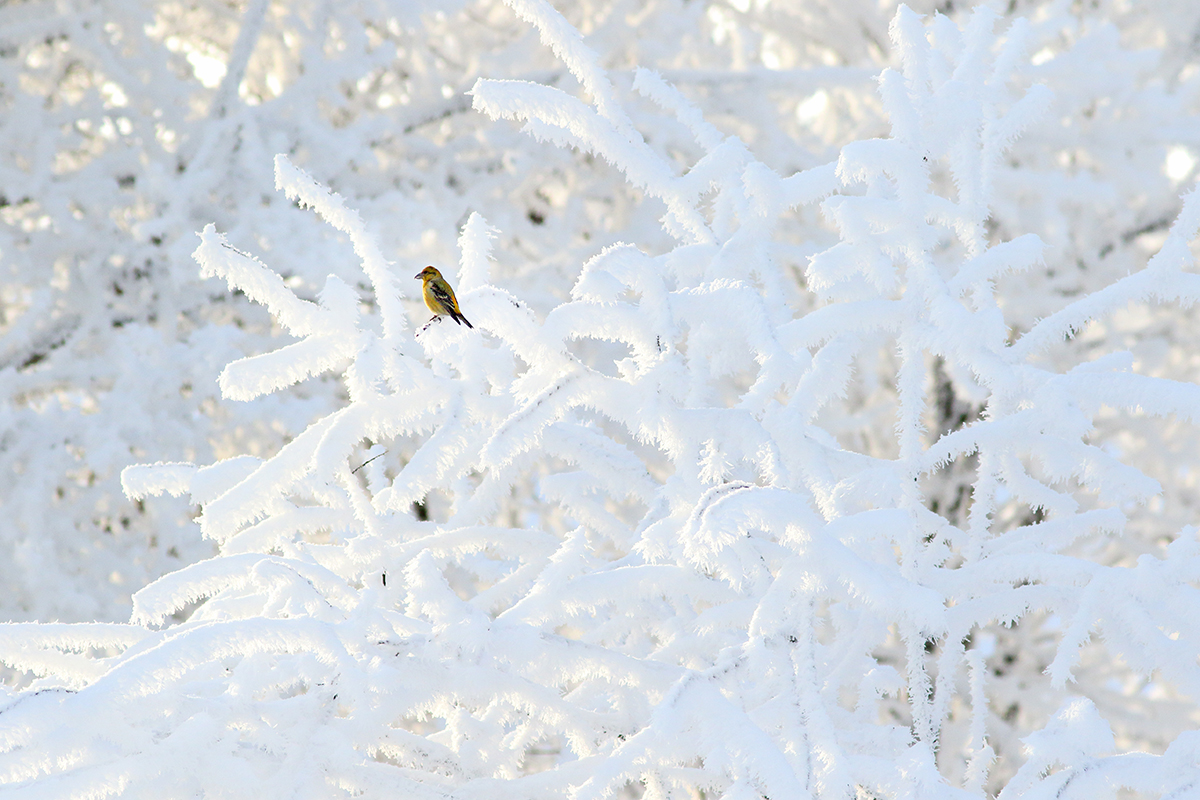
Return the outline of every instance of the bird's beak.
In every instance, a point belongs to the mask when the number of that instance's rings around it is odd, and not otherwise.
[[[422,277],[422,273],[417,273],[414,277],[415,279],[419,279]]]

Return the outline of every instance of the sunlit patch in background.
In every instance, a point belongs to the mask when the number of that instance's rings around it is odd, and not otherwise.
[[[187,59],[191,66],[196,77],[206,88],[214,88],[219,85],[226,72],[226,65],[218,59],[201,53],[197,51],[187,53]]]
[[[797,120],[804,124],[812,124],[819,120],[828,109],[830,104],[830,97],[824,89],[820,89],[798,104],[795,112]]]
[[[1196,159],[1188,148],[1179,145],[1169,148],[1164,166],[1164,171],[1168,178],[1177,183],[1184,181],[1192,173],[1196,163]]]

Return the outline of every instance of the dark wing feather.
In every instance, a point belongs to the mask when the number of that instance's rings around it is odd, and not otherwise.
[[[462,314],[459,309],[457,301],[452,291],[441,285],[431,282],[429,288],[430,292],[441,306],[443,308],[447,310],[449,316],[458,324],[465,324],[470,328],[474,327]]]
[[[444,286],[434,282],[430,282],[430,292],[441,305],[446,308],[452,310],[457,310],[457,302],[452,292],[447,290]]]

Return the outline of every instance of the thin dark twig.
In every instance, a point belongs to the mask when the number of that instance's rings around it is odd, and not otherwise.
[[[356,473],[361,469],[375,460],[387,454],[388,451],[385,450],[384,452],[380,453],[364,462],[358,467],[352,470],[352,475]]]

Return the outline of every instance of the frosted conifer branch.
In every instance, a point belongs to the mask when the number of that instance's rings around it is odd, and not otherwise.
[[[224,235],[217,233],[213,224],[208,224],[200,235],[201,243],[192,254],[200,267],[201,277],[221,277],[234,289],[242,290],[252,301],[265,305],[287,330],[297,336],[317,334],[321,328],[321,314],[318,305],[298,299],[285,285],[281,277],[252,256],[238,250],[228,243]]]
[[[142,499],[149,496],[166,493],[175,496],[180,496],[188,492],[196,467],[188,463],[169,463],[159,462],[153,465],[137,465],[129,467],[122,471],[121,477],[123,490],[129,498]]]
[[[492,242],[498,232],[488,225],[487,221],[477,213],[473,212],[464,226],[460,238],[460,246],[461,256],[458,286],[461,294],[488,284],[489,271],[488,262],[491,254]]]
[[[606,119],[579,100],[560,90],[529,82],[480,79],[471,90],[474,108],[492,117],[524,121],[526,130],[540,140],[577,148],[598,155],[619,168],[630,182],[666,202],[668,206],[668,224],[675,235],[696,242],[709,242],[714,239],[707,224],[680,193],[669,166],[655,154],[640,137],[633,139],[625,136]]]
[[[407,320],[397,301],[405,295],[398,285],[390,263],[382,254],[374,237],[368,234],[365,224],[357,212],[348,208],[342,198],[325,187],[318,184],[305,172],[292,164],[286,156],[281,154],[275,157],[276,188],[284,192],[287,197],[315,210],[322,218],[349,237],[361,262],[364,271],[372,283],[383,320],[385,339],[399,343],[407,339]]]
[[[597,54],[583,43],[583,37],[545,0],[506,0],[506,4],[523,19],[536,27],[542,40],[567,67],[590,95],[601,116],[608,120],[618,133],[629,141],[640,144],[643,138],[636,131],[624,110],[616,100],[611,83],[600,64]]]
[[[706,121],[698,108],[690,102],[673,86],[663,79],[658,72],[639,67],[635,72],[633,88],[643,95],[653,100],[664,109],[673,112],[680,121],[687,125],[697,143],[708,152],[714,151],[724,138],[718,129]]]
[[[340,377],[333,406],[303,405],[302,430],[283,444],[208,465],[164,464],[125,471],[129,494],[187,493],[218,556],[172,573],[135,594],[135,625],[73,628],[0,626],[0,657],[33,683],[0,701],[0,780],[22,792],[437,797],[986,797],[1186,792],[1194,783],[1195,750],[1174,729],[1156,740],[1139,725],[1191,725],[1183,695],[1200,687],[1195,629],[1200,543],[1154,503],[1180,463],[1149,452],[1196,421],[1200,395],[1188,380],[1165,380],[1156,341],[1123,342],[1133,325],[1113,314],[1131,302],[1192,301],[1189,248],[1200,214],[1191,198],[1152,265],[1098,294],[1047,282],[1079,256],[1054,235],[1083,218],[1071,208],[1087,176],[1066,176],[1039,147],[1022,149],[1048,96],[1025,75],[1028,50],[1039,52],[1041,81],[1061,72],[1130,67],[1115,39],[1064,45],[1048,22],[996,32],[999,16],[977,9],[965,22],[898,11],[891,29],[900,68],[883,72],[878,88],[891,132],[842,146],[837,162],[783,176],[752,151],[772,147],[770,163],[810,165],[827,156],[790,148],[794,134],[812,143],[877,103],[843,88],[803,100],[793,68],[768,77],[757,67],[705,79],[699,103],[763,138],[728,137],[658,75],[639,69],[633,86],[668,114],[628,107],[578,32],[544,1],[511,3],[580,80],[588,102],[535,83],[479,81],[473,103],[493,118],[520,119],[535,136],[602,155],[669,208],[661,232],[640,227],[646,210],[608,190],[596,216],[589,166],[513,146],[507,126],[487,126],[513,154],[469,176],[505,188],[498,202],[460,182],[468,148],[448,133],[462,100],[402,112],[439,121],[437,145],[405,133],[404,147],[435,166],[406,184],[444,220],[462,220],[457,295],[476,330],[436,321],[420,331],[421,360],[401,353],[404,310],[379,246],[350,205],[280,158],[278,184],[353,239],[379,307],[334,276],[311,303],[273,271],[206,228],[196,259],[268,309],[299,342],[230,364],[223,383],[229,396],[259,396],[326,369]],[[453,229],[415,215],[406,256],[445,264]],[[364,217],[419,205],[355,169],[346,183],[366,182]],[[523,266],[501,281],[488,273],[493,245]],[[757,8],[730,14],[724,30],[743,34],[764,19]],[[1135,685],[1138,705],[1114,712],[1115,685]],[[595,28],[597,43],[625,30],[617,14]],[[805,63],[781,30],[771,48]],[[1115,751],[1119,743],[1166,750],[1161,757]],[[259,400],[276,421],[282,392]],[[707,38],[695,38],[696,59],[713,57]],[[1070,135],[1055,106],[1053,136]],[[1022,228],[1038,212],[1062,219]],[[422,59],[405,51],[410,82]],[[784,109],[788,126],[760,121]],[[817,202],[833,231],[814,221]],[[283,247],[267,225],[261,240]]]

